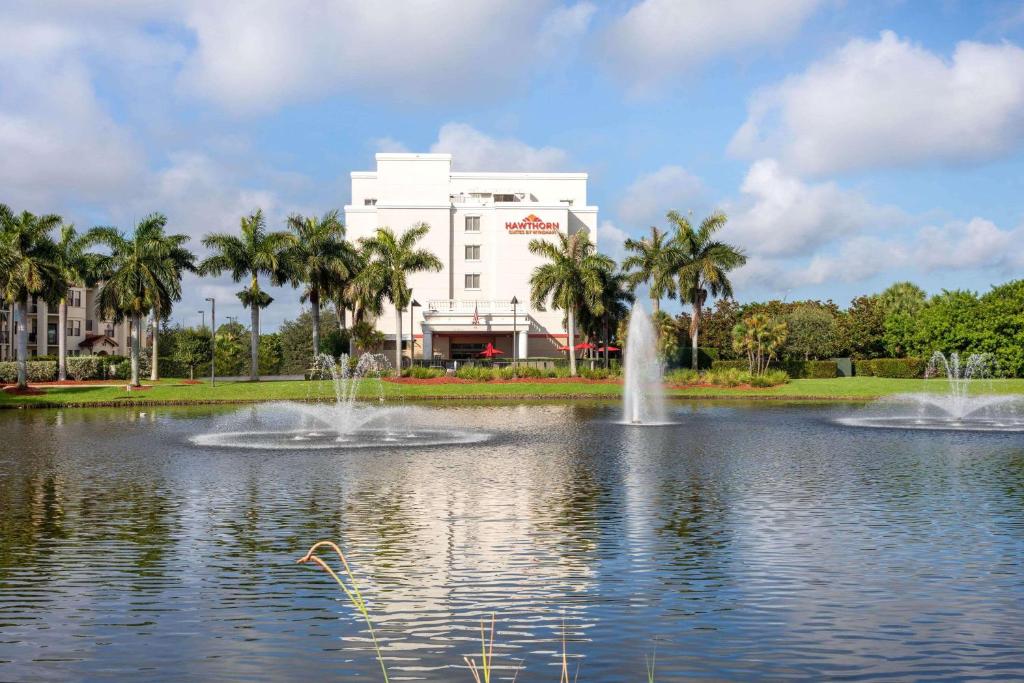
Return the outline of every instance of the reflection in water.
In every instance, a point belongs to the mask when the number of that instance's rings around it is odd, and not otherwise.
[[[832,408],[683,406],[673,411],[677,426],[639,431],[616,425],[617,407],[574,404],[433,408],[437,425],[493,434],[490,442],[429,449],[257,451],[195,447],[192,435],[233,429],[252,409],[7,411],[0,424],[0,680],[241,678],[274,681],[377,676],[366,628],[325,577],[293,563],[318,538],[341,541],[354,567],[396,679],[469,680],[461,656],[478,652],[480,618],[497,615],[496,655],[506,674],[522,659],[521,681],[557,680],[563,624],[582,681],[642,680],[644,655],[656,650],[660,680],[861,677],[1024,677],[1022,600],[1024,596],[1024,451],[1014,435],[873,431],[836,426]]]

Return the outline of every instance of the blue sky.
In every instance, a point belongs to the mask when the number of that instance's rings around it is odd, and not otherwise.
[[[591,202],[600,205],[599,246],[617,257],[626,235],[639,235],[674,208],[701,216],[716,208],[729,213],[727,237],[747,250],[751,262],[735,275],[738,299],[828,297],[842,304],[900,279],[913,279],[931,292],[958,287],[982,290],[1022,272],[1024,99],[1024,2],[776,0],[651,0],[601,3],[518,0],[479,2],[204,2],[192,0],[121,3],[93,1],[6,2],[0,8],[0,200],[19,210],[56,211],[81,227],[110,223],[126,228],[151,210],[168,214],[173,228],[198,238],[212,230],[234,230],[241,215],[262,206],[276,226],[291,212],[321,212],[347,203],[349,171],[371,169],[374,151],[445,151],[465,170],[585,170],[591,174]],[[243,315],[230,280],[191,278],[175,319],[195,324],[203,297],[216,296],[223,315]],[[269,330],[298,311],[297,293],[282,288],[264,318]]]

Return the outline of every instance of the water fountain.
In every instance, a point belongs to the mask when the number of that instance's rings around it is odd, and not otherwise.
[[[191,439],[196,445],[239,448],[296,450],[409,446],[418,447],[482,442],[488,438],[487,433],[437,428],[424,422],[429,420],[429,413],[407,406],[385,404],[383,378],[391,373],[391,366],[385,355],[368,353],[351,360],[347,354],[337,359],[323,353],[314,358],[311,370],[311,383],[306,402],[288,401],[259,405],[250,416],[253,422],[251,429],[224,431],[200,435]],[[331,382],[333,399],[322,400],[324,382]]]
[[[841,418],[838,422],[854,426],[892,428],[970,431],[1024,431],[1024,401],[1020,396],[975,392],[972,387],[992,376],[992,359],[986,354],[973,354],[963,360],[957,352],[947,355],[935,351],[929,362],[925,375],[927,388],[931,389],[945,376],[945,391],[926,391],[892,396],[876,402],[857,415]]]
[[[657,355],[657,336],[653,323],[642,305],[638,304],[633,307],[629,322],[625,353],[625,371],[623,421],[628,424],[637,425],[663,425],[667,423],[664,396],[662,365]]]

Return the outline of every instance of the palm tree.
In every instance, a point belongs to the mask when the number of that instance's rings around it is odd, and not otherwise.
[[[533,239],[529,244],[529,251],[533,254],[546,258],[548,262],[536,267],[531,276],[531,302],[536,309],[544,310],[545,302],[550,299],[552,307],[566,311],[567,324],[570,370],[572,377],[577,375],[576,360],[573,350],[575,344],[576,320],[585,307],[594,315],[601,315],[603,311],[601,299],[602,291],[602,272],[615,269],[613,260],[597,252],[586,231],[580,231],[570,235],[559,233],[557,243],[544,239]]]
[[[363,269],[355,279],[366,297],[372,300],[376,295],[391,302],[395,309],[396,332],[395,341],[395,369],[397,374],[401,375],[402,349],[402,311],[409,304],[411,293],[408,283],[408,275],[425,271],[439,271],[444,267],[436,255],[425,249],[417,249],[415,244],[429,233],[430,226],[421,222],[397,236],[389,227],[379,227],[372,237],[362,239],[362,247],[368,259]]]
[[[79,234],[73,225],[66,225],[61,227],[58,239],[55,244],[55,264],[65,285],[59,299],[58,318],[58,380],[62,381],[66,380],[67,305],[66,296],[68,288],[78,285],[92,286],[95,282],[96,257],[87,250],[89,240],[88,236]]]
[[[129,236],[112,227],[97,227],[87,232],[87,243],[104,245],[111,253],[97,256],[96,273],[103,282],[98,295],[98,307],[102,314],[119,322],[128,317],[131,327],[131,386],[140,386],[139,375],[142,320],[151,313],[160,314],[169,310],[173,302],[181,299],[181,268],[176,251],[188,238],[182,235],[167,236],[164,231],[167,220],[163,214],[153,213],[141,220]]]
[[[732,296],[733,292],[728,272],[746,263],[746,256],[741,250],[724,242],[713,239],[713,235],[725,225],[727,218],[724,213],[716,212],[704,219],[695,231],[688,219],[675,211],[670,211],[667,215],[668,220],[676,227],[672,242],[673,258],[673,269],[677,274],[680,297],[692,305],[693,311],[690,323],[690,333],[692,349],[691,360],[693,370],[698,370],[699,353],[698,342],[702,308],[709,297]]]
[[[345,227],[339,218],[337,210],[333,210],[320,217],[305,217],[296,214],[289,217],[288,225],[295,237],[295,242],[286,255],[289,272],[293,286],[306,285],[301,298],[303,302],[308,300],[311,306],[313,356],[318,355],[320,346],[320,309],[324,299],[332,293],[341,290],[350,278],[354,264],[353,248],[345,239]]]
[[[175,271],[175,277],[180,282],[185,271],[196,272],[195,258],[194,254],[184,246],[190,239],[185,235],[165,235],[162,225],[158,233],[151,238],[162,242],[162,246]],[[165,320],[171,315],[172,301],[166,300],[164,308],[156,308],[152,311],[153,317],[151,372],[150,381],[155,381],[159,380],[158,359],[158,340],[160,320]]]
[[[249,308],[251,315],[250,367],[250,380],[255,381],[259,380],[258,357],[259,331],[259,311],[271,303],[274,299],[260,288],[259,279],[261,275],[269,276],[273,285],[281,285],[287,278],[285,254],[287,250],[295,245],[296,238],[286,231],[268,232],[262,210],[258,209],[253,213],[240,219],[241,236],[225,233],[214,233],[204,236],[203,245],[215,252],[201,262],[199,269],[200,273],[218,275],[224,271],[230,271],[233,281],[240,282],[247,277],[250,285],[236,294],[244,307]]]
[[[610,332],[618,327],[618,322],[628,316],[634,297],[631,291],[629,273],[620,270],[609,269],[601,271],[600,313],[595,315],[589,307],[583,307],[580,316],[579,327],[592,339],[602,339],[604,343],[603,361],[606,368],[609,361],[609,352],[607,348],[611,343]]]
[[[52,214],[37,216],[27,211],[15,215],[8,206],[0,204],[0,294],[15,305],[15,322],[17,326],[17,386],[22,389],[27,388],[28,330],[27,310],[30,298],[35,296],[54,303],[63,291],[61,274],[56,264],[56,247],[49,233],[61,223],[61,217]]]
[[[628,281],[632,290],[644,283],[648,283],[654,316],[660,311],[660,300],[664,295],[673,300],[677,294],[673,270],[671,237],[668,233],[652,226],[650,238],[634,239],[627,239],[624,244],[625,249],[632,253],[623,260],[622,269],[628,272]]]
[[[382,291],[372,288],[365,278],[360,278],[358,274],[364,271],[370,259],[364,244],[360,244],[353,252],[353,264],[352,271],[355,275],[335,293],[336,305],[343,311],[346,306],[351,308],[353,316],[349,337],[349,356],[354,355],[356,348],[370,348],[365,344],[360,342],[360,336],[364,342],[369,339],[364,326],[368,324],[368,320],[381,315],[383,311],[384,297]],[[355,333],[358,327],[361,333]]]

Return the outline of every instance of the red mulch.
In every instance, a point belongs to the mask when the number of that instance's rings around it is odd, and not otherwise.
[[[25,389],[20,389],[15,385],[4,386],[3,390],[6,394],[21,396],[30,396],[43,395],[45,392],[31,386]]]
[[[202,384],[202,382],[197,380],[181,380],[180,384],[189,385],[197,385]]]

